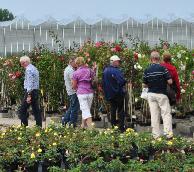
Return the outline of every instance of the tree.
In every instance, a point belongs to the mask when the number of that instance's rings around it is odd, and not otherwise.
[[[13,14],[11,12],[10,13],[8,9],[1,9],[0,7],[0,21],[6,21],[13,20],[15,18]]]

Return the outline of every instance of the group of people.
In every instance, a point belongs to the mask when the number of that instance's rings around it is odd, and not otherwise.
[[[82,112],[82,123],[81,128],[88,128],[92,127],[92,121],[91,108],[93,99],[93,95],[94,91],[92,87],[92,81],[95,76],[96,64],[90,69],[82,57],[73,58],[70,59],[69,64],[66,68],[64,72],[64,76],[65,84],[67,92],[69,99],[69,107],[64,115],[62,123],[66,125],[66,124],[76,126],[77,119],[79,108]],[[113,127],[119,124],[119,129],[124,132],[124,122],[125,118],[123,105],[124,103],[124,95],[125,93],[124,88],[126,81],[120,69],[119,70],[120,58],[115,55],[110,58],[110,66],[105,67],[103,74],[103,86],[105,97],[110,102],[111,106],[111,123]],[[117,110],[119,116],[118,121],[116,119]]]
[[[153,51],[150,56],[151,64],[144,72],[143,81],[143,87],[148,87],[148,102],[150,110],[151,117],[151,121],[152,133],[155,139],[156,138],[157,138],[164,134],[167,138],[173,138],[172,121],[171,108],[168,96],[167,95],[167,85],[170,85],[175,84],[176,86],[176,96],[177,102],[179,101],[180,97],[180,85],[176,68],[170,63],[171,61],[171,57],[170,53],[166,52],[163,55],[163,61],[164,62],[160,63],[160,56],[158,52],[157,51]],[[163,133],[161,132],[160,125],[160,116],[162,117],[163,123]]]
[[[148,100],[151,116],[152,135],[156,138],[164,134],[169,138],[173,137],[172,124],[171,108],[167,94],[167,85],[175,84],[176,88],[176,97],[178,102],[180,98],[180,85],[176,68],[171,63],[171,54],[166,51],[163,55],[163,63],[160,62],[160,55],[157,51],[153,51],[150,56],[150,66],[144,71],[143,80],[143,87],[148,88]],[[65,125],[71,125],[76,128],[79,109],[82,113],[82,121],[81,128],[92,128],[92,119],[91,108],[93,100],[94,92],[92,85],[92,82],[96,74],[96,63],[91,69],[83,57],[70,57],[68,66],[64,69],[64,80],[69,102],[69,105],[62,119],[62,123]],[[102,83],[105,99],[110,102],[111,110],[111,123],[113,127],[117,125],[122,133],[125,129],[124,97],[125,93],[125,86],[127,82],[120,68],[121,59],[117,55],[113,55],[110,59],[110,64],[104,68],[103,72]],[[31,104],[36,123],[36,125],[42,127],[42,121],[38,101],[39,77],[39,73],[35,66],[31,65],[29,56],[24,56],[20,58],[21,67],[22,65],[25,69],[25,75],[24,86],[25,92],[19,113],[20,113],[21,123],[24,125],[28,125],[28,120],[27,109]],[[163,120],[164,130],[163,134],[160,130],[160,114]]]

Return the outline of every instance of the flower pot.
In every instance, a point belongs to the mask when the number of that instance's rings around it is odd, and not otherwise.
[[[8,109],[2,109],[1,111],[0,109],[0,113],[8,113]]]
[[[4,165],[4,167],[2,168],[6,169],[7,172],[13,172],[17,170],[18,169],[18,165],[20,165],[16,162],[14,162],[12,163],[8,165],[9,164]]]
[[[37,163],[32,166],[26,167],[24,171],[25,172],[38,172],[38,168],[39,164]]]
[[[60,167],[61,167],[61,160],[58,160],[55,162],[45,160],[42,164],[42,172],[48,172],[49,171],[48,168],[53,166]]]

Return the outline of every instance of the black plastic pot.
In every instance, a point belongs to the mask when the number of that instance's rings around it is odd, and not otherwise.
[[[60,167],[61,167],[61,160],[55,161],[57,162],[47,161],[47,160],[43,162],[42,165],[42,172],[48,172],[49,171],[48,168],[53,166]]]
[[[0,113],[8,113],[8,109],[2,109],[1,111],[0,109]]]
[[[20,165],[16,162],[14,162],[12,163],[8,165],[9,164],[4,165],[4,167],[3,167],[6,171],[7,172],[13,172],[17,170],[18,169],[18,165]]]
[[[24,172],[38,172],[38,170],[39,164],[37,163],[32,166],[28,167],[25,168]]]

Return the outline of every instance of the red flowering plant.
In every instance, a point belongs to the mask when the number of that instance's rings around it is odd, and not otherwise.
[[[1,72],[0,72],[2,83],[2,91],[4,91],[0,94],[2,95],[1,100],[2,107],[5,106],[7,105],[5,104],[10,104],[20,101],[22,94],[23,82],[23,78],[22,78],[24,70],[23,69],[20,65],[19,58],[14,56],[13,57],[9,57],[0,59],[0,64]]]

